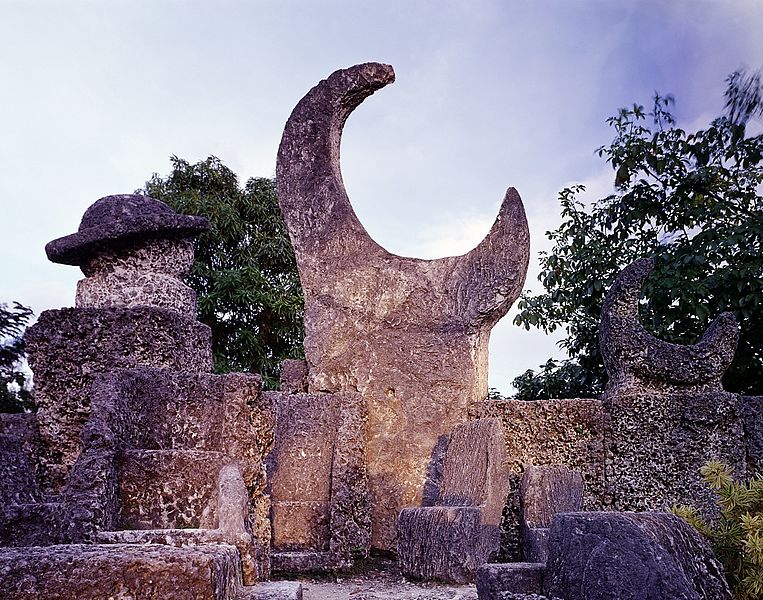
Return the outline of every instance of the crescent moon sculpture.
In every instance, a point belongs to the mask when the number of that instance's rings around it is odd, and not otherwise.
[[[521,198],[512,187],[507,191],[492,229],[477,247],[462,256],[424,260],[393,255],[371,239],[352,208],[342,180],[340,165],[341,134],[347,117],[367,97],[395,79],[390,65],[368,63],[337,71],[314,87],[296,106],[286,124],[278,154],[277,179],[281,209],[292,240],[305,297],[305,347],[309,392],[355,391],[361,394],[369,408],[368,467],[372,509],[372,546],[393,549],[396,516],[402,507],[420,504],[429,459],[438,438],[466,419],[467,405],[484,398],[487,392],[487,359],[490,328],[507,312],[524,285],[529,255],[529,232]]]
[[[608,375],[607,393],[652,390],[683,388],[684,389],[721,390],[721,378],[732,361],[737,346],[739,334],[736,319],[732,313],[726,312],[718,316],[708,328],[699,342],[693,345],[680,345],[660,340],[645,330],[640,321],[638,305],[642,287],[654,267],[654,259],[646,258],[637,261],[624,268],[609,290],[602,309],[600,332],[600,348]]]

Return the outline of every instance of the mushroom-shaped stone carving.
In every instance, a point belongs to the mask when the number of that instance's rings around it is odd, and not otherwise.
[[[305,346],[309,391],[358,390],[369,405],[369,474],[373,509],[374,547],[391,548],[399,509],[420,503],[427,462],[438,438],[465,419],[467,405],[487,394],[487,352],[490,329],[506,313],[523,287],[529,254],[529,233],[521,199],[513,187],[507,191],[492,229],[478,246],[462,256],[428,260],[400,257],[385,250],[369,236],[353,210],[343,184],[339,159],[342,128],[350,113],[367,97],[395,79],[391,65],[367,63],[336,72],[313,88],[297,105],[286,124],[278,155],[277,170],[280,204],[295,250],[305,297]]]
[[[660,340],[645,330],[640,321],[638,305],[642,287],[654,267],[654,259],[647,258],[636,261],[623,269],[609,290],[602,309],[600,329],[600,348],[609,378],[606,391],[655,390],[676,388],[689,389],[721,389],[721,379],[732,360],[736,349],[739,334],[735,316],[727,312],[718,316],[696,345],[679,345]]]
[[[192,237],[209,228],[208,221],[203,217],[180,215],[160,201],[142,195],[115,195],[102,198],[88,208],[76,233],[52,241],[45,246],[48,257],[53,262],[79,266],[87,278],[78,282],[76,304],[77,308],[98,308],[150,306],[170,309],[194,317],[196,308],[196,299],[194,291],[182,283],[181,279],[189,270],[193,261]]]

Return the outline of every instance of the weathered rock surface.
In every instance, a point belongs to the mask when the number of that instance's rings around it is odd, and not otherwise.
[[[211,332],[207,326],[165,309],[142,307],[129,309],[67,309],[44,311],[37,322],[26,331],[25,338],[30,365],[34,373],[41,450],[37,458],[41,483],[47,489],[57,491],[66,479],[80,451],[80,436],[82,428],[90,413],[89,389],[97,374],[115,369],[143,366],[189,371],[210,371],[212,366],[211,347]]]
[[[554,516],[558,513],[577,512],[583,510],[583,484],[581,475],[561,465],[545,465],[539,466],[527,465],[520,486],[521,524],[522,547],[525,560],[532,563],[545,563],[548,556],[548,529]]]
[[[0,600],[72,600],[102,600],[108,598],[137,598],[149,600],[235,600],[240,590],[237,580],[239,563],[236,549],[231,546],[176,548],[160,545],[133,546],[69,545],[40,548],[24,548],[0,549]]]
[[[350,393],[318,394],[267,392],[266,396],[276,409],[275,447],[267,459],[273,535],[272,542],[275,553],[294,553],[294,556],[279,556],[275,561],[279,569],[292,572],[350,565],[353,557],[367,555],[370,542],[370,516],[368,490],[366,448],[367,438],[367,413],[365,404],[359,395]]]
[[[520,506],[519,491],[524,465],[560,464],[581,473],[585,487],[584,506],[585,510],[601,510],[611,505],[605,480],[605,471],[609,454],[610,423],[608,414],[600,400],[591,399],[528,401],[507,400],[487,401],[474,407],[473,415],[499,418],[503,424],[510,475],[510,494],[503,521],[500,559],[508,561],[523,561],[520,545]]]
[[[451,435],[445,457],[442,480],[437,506],[403,509],[398,518],[398,562],[403,573],[408,577],[462,583],[474,580],[477,568],[491,559],[499,550],[501,517],[508,491],[508,477],[503,432],[499,419],[479,419],[457,426]]]
[[[603,400],[610,413],[612,432],[612,459],[609,463],[608,479],[614,507],[619,510],[664,510],[675,504],[693,504],[709,515],[717,511],[713,495],[701,478],[699,470],[709,459],[722,460],[740,474],[746,471],[744,434],[738,396],[722,390],[721,379],[734,354],[739,333],[732,315],[724,313],[712,324],[698,344],[685,346],[664,342],[647,333],[639,321],[638,304],[641,288],[653,267],[653,261],[645,258],[625,268],[610,289],[603,307],[600,334],[601,350],[609,378]]]
[[[305,352],[308,365],[309,392],[359,391],[369,407],[369,479],[372,502],[374,548],[392,548],[396,516],[402,507],[419,505],[430,456],[438,438],[466,419],[467,404],[486,397],[489,329],[506,313],[523,286],[529,254],[529,236],[522,203],[516,191],[509,188],[491,232],[474,250],[460,257],[424,260],[399,257],[388,252],[371,239],[353,211],[342,182],[339,161],[340,136],[347,117],[366,97],[395,79],[391,66],[369,63],[338,71],[312,89],[296,106],[286,125],[278,155],[277,176],[280,203],[295,251],[305,297]]]
[[[542,594],[545,563],[495,563],[481,565],[477,571],[476,579],[478,596],[479,600],[500,600],[506,597],[505,593],[522,595],[527,594]]]
[[[570,600],[582,598],[589,600],[723,600],[731,597],[721,566],[714,558],[706,541],[689,525],[674,515],[663,513],[569,513],[555,516],[550,531],[549,557],[544,578],[544,594]]]

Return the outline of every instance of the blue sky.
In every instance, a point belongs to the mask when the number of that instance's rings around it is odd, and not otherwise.
[[[612,174],[593,151],[612,137],[604,121],[621,106],[649,102],[654,90],[676,95],[678,123],[687,128],[702,126],[721,111],[725,76],[739,66],[763,67],[763,4],[757,0],[631,1],[610,0],[340,1],[88,1],[0,0],[0,289],[0,301],[19,300],[37,311],[72,305],[78,269],[47,263],[43,248],[47,241],[75,231],[85,208],[104,195],[133,192],[154,172],[167,174],[171,154],[195,161],[214,153],[243,178],[273,175],[282,128],[293,106],[309,88],[336,69],[371,60],[393,64],[398,80],[366,101],[348,120],[342,150],[343,175],[353,206],[371,235],[391,252],[426,258],[466,252],[488,231],[507,186],[517,187],[527,210],[534,256],[526,286],[539,291],[535,253],[547,246],[543,232],[558,225],[557,191],[571,183],[587,183],[592,199],[611,190]],[[491,384],[507,392],[511,378],[557,353],[553,338],[512,326],[510,315],[495,327],[491,343]]]

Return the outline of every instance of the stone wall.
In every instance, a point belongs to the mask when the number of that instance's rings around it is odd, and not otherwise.
[[[507,560],[521,560],[519,545],[519,518],[520,514],[519,485],[525,464],[539,465],[560,464],[580,472],[584,481],[584,507],[589,510],[599,510],[607,508],[611,503],[605,479],[606,466],[609,454],[610,423],[608,414],[599,400],[591,399],[522,401],[516,400],[489,400],[473,406],[471,411],[473,416],[499,418],[503,425],[510,472],[510,491],[504,514],[501,556]]]

